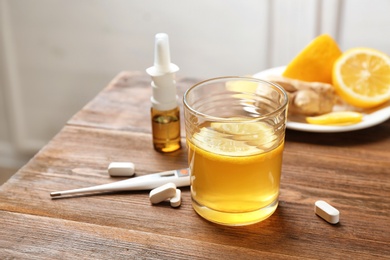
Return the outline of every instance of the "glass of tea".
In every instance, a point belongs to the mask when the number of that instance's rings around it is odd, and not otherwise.
[[[262,221],[272,215],[278,206],[278,200],[284,145],[288,98],[284,90],[276,84],[258,79],[243,77],[221,77],[211,79],[198,83],[187,90],[184,96],[184,107],[186,139],[188,150],[188,160],[191,177],[191,188],[192,206],[199,215],[208,220],[222,225],[247,225]]]

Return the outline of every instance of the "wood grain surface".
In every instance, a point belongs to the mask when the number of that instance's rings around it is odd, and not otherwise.
[[[122,72],[100,93],[70,120],[58,134],[27,164],[0,188],[0,259],[237,259],[384,259],[390,257],[390,121],[368,129],[345,133],[309,133],[287,130],[279,207],[271,217],[261,223],[242,227],[228,227],[211,223],[198,216],[192,209],[189,188],[182,188],[182,205],[175,210],[167,204],[152,206],[148,200],[148,191],[111,193],[96,195],[86,195],[52,200],[48,194],[53,191],[84,187],[116,181],[122,179],[109,177],[106,170],[111,161],[130,161],[135,163],[137,176],[150,173],[187,167],[186,147],[171,154],[161,154],[153,150],[151,136],[150,117],[150,79],[146,74],[139,72]],[[340,210],[340,223],[331,226],[313,213],[314,202],[320,199],[324,200]],[[179,96],[198,79],[179,78]]]

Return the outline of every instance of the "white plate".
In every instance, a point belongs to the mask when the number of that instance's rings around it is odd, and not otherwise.
[[[290,129],[309,132],[319,132],[323,133],[340,132],[344,132],[351,131],[368,128],[382,123],[390,118],[390,101],[374,109],[364,110],[354,107],[346,105],[338,105],[334,107],[333,111],[356,111],[362,113],[363,117],[362,121],[356,124],[344,126],[329,126],[309,124],[305,122],[305,116],[291,116],[290,114],[286,124],[286,128]],[[285,69],[285,65],[280,67],[277,67],[256,73],[253,77],[261,79],[273,75],[281,75]]]

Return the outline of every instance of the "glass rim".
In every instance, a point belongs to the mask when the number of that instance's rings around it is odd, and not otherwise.
[[[246,121],[244,122],[257,121],[266,118],[278,113],[286,108],[288,104],[288,96],[286,92],[279,84],[272,82],[252,77],[234,76],[224,76],[220,77],[216,77],[201,81],[192,86],[186,90],[183,96],[183,103],[186,108],[194,114],[198,116],[206,117],[213,120],[223,121],[236,122],[241,122]],[[214,81],[229,80],[227,79],[241,80],[245,80],[263,83],[267,84],[277,89],[281,93],[284,98],[283,102],[278,108],[271,112],[262,115],[258,117],[254,117],[253,119],[247,118],[243,118],[239,119],[235,118],[224,118],[203,113],[196,110],[189,105],[187,101],[189,93],[195,88],[199,86],[209,82]]]

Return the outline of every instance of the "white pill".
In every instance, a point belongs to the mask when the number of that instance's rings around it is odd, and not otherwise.
[[[173,183],[167,183],[150,191],[149,196],[150,201],[152,204],[156,204],[168,199],[175,197],[176,193],[176,185]]]
[[[113,162],[109,164],[108,168],[108,172],[110,176],[123,176],[130,177],[134,175],[135,171],[135,166],[133,163],[129,162]]]
[[[319,200],[315,202],[314,212],[319,216],[328,222],[332,224],[337,224],[339,221],[339,216],[340,214],[338,210],[324,201],[320,200]]]
[[[175,196],[170,199],[170,203],[171,207],[179,207],[181,204],[181,191],[180,189],[176,189],[176,193]]]

